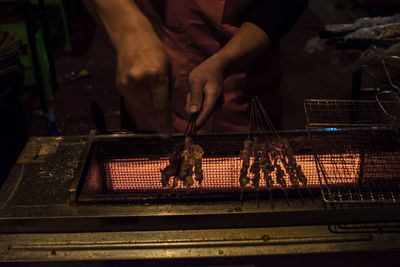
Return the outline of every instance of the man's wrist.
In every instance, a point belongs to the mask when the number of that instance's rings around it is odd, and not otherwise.
[[[125,28],[124,30],[119,31],[119,33],[113,34],[109,34],[113,45],[117,52],[122,52],[127,48],[136,50],[151,49],[156,48],[154,49],[159,49],[163,48],[163,45],[156,33],[152,32],[151,33],[152,29],[143,33],[134,29]]]
[[[125,46],[123,42],[128,42],[133,45],[139,44],[148,43],[154,43],[160,40],[155,32],[151,23],[138,7],[134,1],[128,0],[115,0],[111,1],[97,0],[84,0],[85,3],[96,17],[102,22],[109,36],[114,47],[119,50]]]
[[[230,58],[221,48],[221,50],[217,52],[212,56],[208,59],[212,61],[214,66],[215,66],[216,70],[222,72],[222,73],[227,69],[230,64]]]
[[[219,59],[225,70],[231,71],[234,69],[239,69],[243,63],[251,60],[260,55],[266,51],[270,45],[270,41],[268,36],[258,26],[251,23],[246,22],[242,24],[239,30],[231,39],[231,40],[216,53],[219,57]]]
[[[114,21],[113,25],[106,26],[107,31],[114,46],[118,50],[123,47],[128,43],[133,45],[137,44],[139,48],[143,44],[154,45],[161,42],[158,37],[149,21],[145,18],[141,21],[117,24],[119,23]]]

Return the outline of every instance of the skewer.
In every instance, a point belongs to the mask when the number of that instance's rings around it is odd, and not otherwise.
[[[260,108],[255,98],[252,98],[249,125],[248,140],[252,133],[252,140],[258,138],[263,133],[266,140],[267,138],[267,131],[264,126],[262,116],[260,112]],[[253,176],[253,183],[256,188],[256,194],[257,206],[260,207],[259,192],[259,182],[254,179],[261,179],[260,174],[257,174],[257,168],[254,164],[259,164],[259,162],[256,163],[256,159],[258,155],[260,147],[253,147],[253,155],[254,159],[253,166],[255,169],[252,170]],[[269,193],[269,197],[272,206],[272,195],[271,188],[268,188]],[[259,139],[255,145],[258,146],[263,142]],[[258,165],[258,170],[260,167]]]
[[[310,195],[312,203],[314,203],[314,196],[312,192],[308,186],[307,185],[307,189]]]
[[[297,190],[303,204],[306,203],[302,192],[299,187],[299,183],[306,187],[313,202],[313,193],[304,181],[298,175],[295,169],[297,165],[292,151],[290,145],[285,142],[287,140],[281,138],[276,130],[259,99],[257,96],[252,98],[249,125],[249,130],[247,139],[264,137],[266,141],[269,139],[269,134],[275,138],[276,145],[272,144],[267,153],[271,159],[273,167],[277,172],[280,168],[283,173],[283,175],[288,174],[291,182],[290,186],[293,186]],[[290,206],[287,188],[286,186],[287,180],[283,177],[278,177],[279,181],[278,182],[283,190],[289,206]],[[271,207],[273,210],[273,204],[272,189],[266,180],[266,187],[268,191],[267,199],[271,202]],[[259,189],[256,185],[257,195],[257,202],[259,206]],[[255,160],[257,154],[257,148],[252,153]],[[254,171],[253,174],[250,178],[254,179]],[[241,201],[243,201],[243,196],[241,196]],[[263,146],[262,151],[266,149]],[[261,139],[259,143],[262,143]],[[282,176],[282,173],[278,174]]]
[[[241,187],[240,198],[240,203],[242,207],[243,205],[243,187]]]
[[[252,127],[253,113],[254,106],[253,103],[254,100],[252,98],[252,101],[250,113],[250,117],[248,129],[248,134],[247,139],[250,139],[250,135]]]
[[[257,186],[256,193],[257,207],[260,208],[259,193],[259,189]]]
[[[280,137],[268,116],[267,113],[259,100],[257,96],[255,98],[256,103],[257,102],[262,113],[265,121],[266,121],[268,126],[274,135],[279,139],[280,139]]]
[[[268,193],[267,200],[269,195],[269,199],[271,203],[271,209],[273,209],[273,203],[272,194],[271,190],[272,184],[273,183],[271,175],[269,174],[264,173],[264,177],[266,184],[266,188],[268,189]],[[270,177],[266,177],[267,174]]]
[[[281,139],[278,133],[275,129],[267,114],[258,97],[255,97],[255,102],[256,100],[258,104],[263,115],[265,120],[273,133],[278,139],[279,140]],[[312,202],[314,202],[314,196],[310,188],[303,184],[307,189],[311,197]],[[299,188],[297,188],[298,191],[300,196],[303,203],[304,205],[304,199],[301,192]],[[285,195],[287,198],[288,199],[286,191],[286,189],[284,189],[285,193]],[[284,159],[283,155],[280,155],[282,161]],[[289,206],[289,202],[288,200],[288,204]]]
[[[257,108],[257,104],[255,99],[253,97],[252,102],[251,117],[250,121],[255,129],[255,133],[253,139],[256,139],[257,135],[264,133],[266,139],[266,130],[263,125],[261,115],[259,109]],[[255,184],[256,190],[256,197],[258,209],[260,207],[259,194],[259,181]],[[254,147],[253,151],[254,161],[255,162],[259,152],[260,147]],[[256,178],[257,173],[253,173],[253,179],[260,179],[260,173]],[[258,140],[256,145],[259,146],[261,142],[262,141]],[[249,131],[251,131],[251,127],[249,127]],[[270,195],[270,198],[272,198],[272,195]],[[258,170],[259,174],[260,170]],[[259,164],[259,161],[258,163],[255,164]],[[260,168],[259,166],[258,169]]]
[[[199,115],[195,114],[190,116],[189,121],[184,133],[186,137],[187,136],[191,137],[193,140],[196,137],[197,133],[197,128],[196,124],[197,116]]]
[[[270,187],[268,188],[269,192],[269,197],[271,205],[271,210],[273,210],[273,201],[271,189]]]
[[[272,133],[279,141],[280,143],[280,137],[268,116],[258,97],[255,97],[255,100],[258,104],[264,118],[264,119],[266,122]],[[288,195],[286,189],[281,184],[281,188],[283,189],[287,202],[288,206],[290,206]],[[276,165],[279,157],[282,162],[283,158],[281,154],[281,153],[278,153],[278,158],[276,158],[274,157],[273,159],[275,162]]]
[[[284,192],[287,202],[288,206],[290,206],[288,195],[286,189],[282,186],[281,186]]]
[[[297,190],[300,197],[301,201],[303,205],[305,204],[303,196],[299,188],[297,186]]]

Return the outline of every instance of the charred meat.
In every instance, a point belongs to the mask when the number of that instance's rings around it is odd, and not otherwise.
[[[279,184],[284,188],[286,188],[287,187],[285,177],[284,179],[285,173],[280,166],[281,165],[275,165],[276,171],[275,169],[276,175],[276,179],[278,184]]]
[[[249,182],[250,180],[247,175],[248,174],[247,169],[243,169],[243,167],[240,173],[240,177],[239,180],[241,187],[245,187]]]
[[[244,142],[244,146],[242,150],[241,151],[240,155],[242,162],[242,169],[246,169],[247,170],[249,168],[250,164],[251,151],[252,141],[250,140],[245,140]]]
[[[169,165],[164,168],[161,172],[161,181],[164,188],[169,185],[170,178],[174,177],[172,185],[175,188],[181,180],[184,186],[189,187],[194,184],[193,174],[195,174],[195,178],[200,184],[203,179],[202,163],[202,159],[204,152],[201,146],[194,144],[192,139],[190,137],[186,137],[184,143],[181,143],[175,146],[172,153],[169,154]],[[193,166],[195,169],[193,172]]]
[[[204,152],[203,148],[200,146],[196,144],[192,144],[191,148],[192,152],[192,156],[194,163],[195,170],[194,172],[195,176],[195,180],[198,181],[199,184],[201,184],[203,179],[202,160]]]
[[[242,161],[242,167],[240,173],[239,181],[241,186],[243,187],[247,185],[248,184],[250,180],[248,177],[248,170],[250,166],[250,162],[251,152],[252,141],[250,140],[245,140],[244,142],[244,146],[240,153],[240,157]]]
[[[307,184],[307,179],[304,174],[302,170],[300,165],[297,165],[295,169],[295,172],[297,177],[300,181],[302,184],[302,185],[306,186]]]
[[[259,155],[256,155],[253,163],[250,168],[250,171],[253,175],[253,180],[252,178],[253,186],[257,188],[259,187],[259,183],[261,175],[260,172],[261,170],[259,160]]]

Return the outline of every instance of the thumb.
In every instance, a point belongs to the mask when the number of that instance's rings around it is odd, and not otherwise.
[[[199,112],[202,106],[203,98],[203,87],[204,83],[196,82],[192,82],[190,83],[191,91],[190,97],[189,112],[191,114],[195,114]]]

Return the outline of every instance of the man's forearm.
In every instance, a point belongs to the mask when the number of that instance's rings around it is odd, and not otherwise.
[[[241,26],[238,31],[223,48],[214,55],[222,64],[224,69],[235,69],[243,65],[244,62],[247,62],[266,52],[271,45],[271,42],[268,36],[264,31],[254,24],[249,22],[244,22]]]
[[[135,2],[131,0],[114,0],[110,1],[106,0],[83,0],[90,13],[103,24],[115,48],[118,49],[122,42],[129,38],[129,42],[141,41],[142,42],[148,39],[152,39],[157,38],[150,22],[137,6]]]

